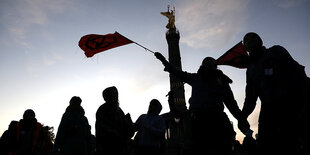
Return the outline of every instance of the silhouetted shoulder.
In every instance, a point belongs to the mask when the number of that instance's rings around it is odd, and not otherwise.
[[[271,46],[273,47],[269,48],[270,53],[271,52],[272,57],[280,59],[292,59],[292,58],[288,51],[283,47],[279,45],[274,45],[276,46]]]
[[[292,70],[296,70],[299,71],[304,72],[304,66],[299,64],[290,54],[284,47],[277,45],[274,46],[270,48],[269,49],[270,54],[273,60],[277,62],[277,63],[286,67],[288,67]]]
[[[233,82],[232,79],[231,79],[220,70],[218,70],[218,73],[221,79],[224,83],[228,83],[229,84]]]
[[[271,49],[283,50],[287,50],[285,48],[280,45],[275,45],[270,48]]]
[[[9,130],[15,128],[16,128],[16,127],[19,122],[17,121],[11,121],[9,126]]]

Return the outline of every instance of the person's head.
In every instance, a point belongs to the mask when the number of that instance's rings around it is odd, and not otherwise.
[[[80,97],[76,96],[74,96],[70,99],[70,103],[69,101],[70,105],[75,106],[80,106],[82,101]]]
[[[118,91],[116,87],[114,86],[110,87],[109,87],[104,90],[103,89],[102,95],[105,101],[107,102],[114,103],[118,103]]]
[[[215,59],[211,57],[206,57],[202,62],[201,66],[205,67],[207,69],[213,70],[217,69],[217,64]]]
[[[261,51],[263,46],[263,42],[259,35],[253,32],[250,32],[246,34],[243,39],[243,43],[245,48],[249,53],[250,58],[256,60],[261,55],[262,51]]]
[[[85,112],[81,105],[82,101],[82,99],[81,98],[77,96],[73,96],[70,100],[69,105],[66,109],[66,113],[74,113],[78,112],[80,114],[84,115],[85,113]]]
[[[32,109],[28,109],[24,112],[23,117],[23,119],[26,120],[30,120],[35,118],[35,113]]]
[[[156,99],[152,99],[150,102],[147,114],[155,115],[159,115],[160,111],[161,113],[162,107],[162,106],[160,102]]]
[[[211,70],[216,70],[217,68],[217,64],[215,59],[211,57],[206,57],[202,62],[201,66],[199,68],[197,73],[203,75],[201,74],[206,74],[204,73]]]

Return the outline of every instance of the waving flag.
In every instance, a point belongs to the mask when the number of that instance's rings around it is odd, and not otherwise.
[[[113,33],[115,34],[108,34],[104,35],[92,34],[86,35],[81,38],[79,42],[79,46],[85,53],[86,57],[91,57],[96,54],[103,51],[120,46],[132,43],[135,43],[117,32]]]
[[[217,60],[217,64],[220,65],[228,65],[239,68],[247,68],[248,64],[248,61],[249,57],[246,51],[244,46],[243,45],[241,40],[240,42],[233,47],[225,53],[220,57]]]

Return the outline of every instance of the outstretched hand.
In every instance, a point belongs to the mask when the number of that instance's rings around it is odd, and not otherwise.
[[[156,58],[163,62],[163,63],[166,62],[166,58],[160,53],[159,52],[155,52],[154,54]]]
[[[170,66],[168,61],[166,59],[161,53],[157,52],[154,53],[154,54],[156,58],[160,60],[164,66],[165,66],[164,71],[168,71],[168,73],[170,69],[171,71],[171,66]]]

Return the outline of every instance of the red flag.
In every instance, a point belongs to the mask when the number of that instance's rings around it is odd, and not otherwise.
[[[246,51],[244,46],[243,45],[241,40],[240,42],[233,47],[217,59],[217,64],[220,65],[228,65],[239,68],[247,68],[248,65],[248,61],[249,57]]]
[[[86,56],[89,57],[91,57],[96,54],[100,52],[102,52],[109,49],[124,45],[131,43],[133,43],[133,41],[132,41],[118,33],[118,32],[113,33],[115,34],[108,34],[104,35],[92,34],[86,35],[81,38],[79,42],[79,47],[84,51]]]

